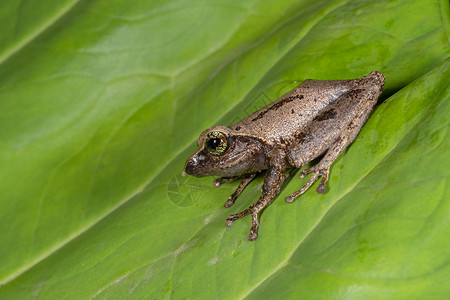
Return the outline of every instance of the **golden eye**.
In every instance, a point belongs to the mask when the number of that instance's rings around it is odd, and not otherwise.
[[[228,148],[228,143],[225,134],[219,131],[214,131],[210,132],[206,135],[204,143],[205,147],[209,153],[216,156],[223,155]]]

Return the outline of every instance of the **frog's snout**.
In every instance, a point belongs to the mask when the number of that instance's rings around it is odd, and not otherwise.
[[[184,173],[198,177],[201,177],[203,172],[202,171],[202,163],[201,163],[205,158],[204,159],[204,154],[200,152],[197,152],[186,161],[184,169]]]
[[[186,161],[183,173],[184,174],[194,175],[195,173],[195,161],[194,163],[193,158],[191,158]]]

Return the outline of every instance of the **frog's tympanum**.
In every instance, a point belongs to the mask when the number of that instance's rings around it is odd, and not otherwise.
[[[374,71],[368,75],[357,79],[349,80],[306,80],[294,89],[269,105],[230,126],[218,126],[205,130],[198,138],[199,149],[186,161],[184,172],[197,177],[211,176],[223,176],[214,181],[215,186],[243,178],[237,189],[226,201],[225,207],[232,206],[245,187],[252,181],[259,172],[265,171],[262,193],[258,200],[242,212],[230,215],[225,222],[227,226],[248,214],[252,214],[252,224],[248,238],[253,241],[257,238],[259,223],[258,214],[271,203],[280,192],[281,185],[287,176],[283,172],[289,168],[300,168],[318,157],[323,156],[317,164],[301,172],[300,178],[304,178],[307,174],[312,173],[312,175],[303,187],[286,198],[285,202],[291,202],[304,193],[321,177],[321,181],[316,189],[317,193],[323,193],[329,176],[330,166],[350,143],[355,139],[377,102],[382,90],[385,80],[381,73]]]

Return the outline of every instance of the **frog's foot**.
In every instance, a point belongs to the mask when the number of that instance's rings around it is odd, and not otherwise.
[[[234,221],[243,217],[251,213],[252,215],[252,224],[248,238],[249,241],[254,241],[258,237],[259,219],[258,214],[260,211],[260,209],[256,208],[252,206],[241,212],[237,214],[230,215],[227,219],[226,222],[226,226],[228,227],[232,225]]]
[[[250,213],[252,216],[252,225],[250,229],[250,233],[248,236],[248,241],[255,241],[258,236],[258,229],[260,224],[259,219],[259,214],[262,210],[273,202],[275,195],[271,195],[273,196],[263,194],[261,198],[250,206],[250,207],[237,214],[230,215],[226,221],[226,226],[228,227],[232,225],[235,220],[242,218]]]
[[[307,174],[312,173],[312,175],[307,182],[301,189],[287,197],[285,201],[290,203],[294,201],[297,197],[303,194],[318,180],[319,176],[323,177],[322,178],[316,190],[317,193],[322,194],[325,190],[325,185],[328,180],[329,172],[329,167],[321,167],[320,164],[313,167],[304,170],[300,173],[299,178],[304,178]]]
[[[247,174],[243,176],[242,175],[242,181],[241,182],[234,193],[227,198],[229,199],[225,202],[224,206],[228,208],[232,206],[235,202],[235,201],[239,196],[245,188],[255,177],[257,173],[256,172],[254,173]],[[214,186],[219,186],[223,183],[228,182],[232,182],[240,178],[241,178],[241,177],[222,177],[224,178],[219,178],[214,181]]]
[[[235,220],[241,219],[242,218],[251,213],[252,213],[253,207],[254,206],[250,206],[250,207],[240,212],[240,213],[229,215],[227,219],[226,218],[226,223],[225,223],[227,227],[231,226]]]

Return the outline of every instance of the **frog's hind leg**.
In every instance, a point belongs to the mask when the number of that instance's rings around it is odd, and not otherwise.
[[[243,178],[241,182],[234,193],[233,194],[229,196],[228,200],[225,202],[224,206],[228,208],[232,206],[235,202],[235,201],[239,196],[248,184],[254,179],[257,174],[257,172],[253,173],[245,174],[245,175],[241,177],[238,176],[234,177],[225,177],[219,178],[214,180],[214,186],[218,187],[223,183],[227,183],[235,181],[241,178]]]
[[[307,174],[312,173],[312,175],[303,187],[286,198],[285,201],[291,203],[299,196],[305,193],[321,176],[322,178],[316,190],[317,193],[322,194],[325,190],[325,185],[328,180],[330,168],[332,164],[346,148],[350,144],[352,143],[358,134],[369,115],[373,107],[367,107],[367,109],[358,114],[346,128],[342,132],[334,142],[319,163],[312,167],[304,170],[300,174],[300,178],[304,178]]]

